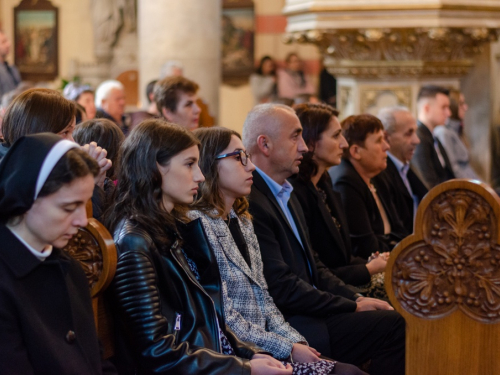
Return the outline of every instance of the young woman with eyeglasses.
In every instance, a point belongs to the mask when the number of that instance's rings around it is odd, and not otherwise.
[[[191,133],[182,127],[159,120],[146,120],[135,128],[123,144],[114,206],[107,215],[109,228],[113,231],[118,251],[118,263],[115,277],[111,286],[118,338],[115,362],[123,374],[291,374],[291,371],[257,347],[241,341],[226,327],[222,310],[220,278],[199,222],[183,225],[183,211],[197,193],[199,183],[205,180],[198,165],[199,143]]]
[[[197,129],[194,133],[201,143],[200,166],[206,180],[200,184],[199,198],[188,215],[191,219],[200,220],[217,261],[223,285],[224,316],[227,324],[240,339],[252,342],[272,353],[275,358],[293,362],[294,373],[307,374],[359,374],[363,373],[353,366],[322,360],[316,350],[307,346],[306,339],[287,323],[268,293],[258,242],[254,232],[245,196],[249,194],[253,183],[252,173],[255,169],[243,145],[239,133],[225,128],[216,127]]]

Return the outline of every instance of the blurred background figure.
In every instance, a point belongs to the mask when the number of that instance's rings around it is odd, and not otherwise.
[[[215,122],[215,117],[211,116],[210,111],[207,104],[200,97],[196,97],[196,104],[200,110],[198,122],[198,127],[209,127],[214,126]],[[166,77],[175,76],[183,76],[183,66],[181,62],[176,60],[169,60],[162,66],[160,74],[160,80]]]
[[[325,66],[323,66],[319,77],[319,97],[321,101],[330,105],[336,108],[337,100],[337,80],[333,75],[329,73]]]
[[[250,84],[253,96],[254,96],[254,104],[266,103],[271,101],[272,98],[276,97],[277,91],[276,80],[276,65],[272,57],[265,55],[261,60],[255,72],[250,75]]]
[[[96,91],[95,98],[95,104],[97,108],[96,118],[106,118],[116,123],[122,130],[125,135],[127,135],[129,131],[129,120],[125,114],[125,110],[126,102],[124,86],[121,82],[114,80],[108,80],[100,84]]]
[[[0,156],[6,152],[6,148],[2,154],[1,150],[2,146],[1,144],[4,140],[2,132],[2,126],[3,118],[8,107],[14,99],[18,96],[23,92],[33,87],[32,82],[24,81],[19,84],[16,88],[6,93],[1,97],[0,110]]]
[[[434,131],[434,135],[441,143],[445,150],[456,178],[480,179],[470,164],[469,145],[464,133],[464,118],[467,111],[468,107],[463,94],[459,90],[452,89],[449,94],[451,115],[446,121],[445,126],[437,127]]]
[[[63,95],[66,99],[74,101],[80,105],[85,109],[86,119],[93,119],[96,115],[96,107],[94,101],[94,92],[91,86],[87,85],[83,85],[76,82],[69,82],[64,88]]]
[[[315,94],[315,89],[308,79],[303,69],[303,62],[296,53],[289,53],[285,61],[286,62],[285,69],[279,69],[277,72],[277,80],[278,96],[293,99],[300,94]]]
[[[0,97],[6,93],[15,89],[21,82],[21,78],[18,69],[13,65],[9,65],[6,58],[10,51],[11,43],[3,31],[0,30]]]
[[[316,95],[304,93],[305,94],[300,94],[295,97],[294,100],[294,105],[298,105],[307,103],[312,104],[318,104],[321,102],[320,101]]]

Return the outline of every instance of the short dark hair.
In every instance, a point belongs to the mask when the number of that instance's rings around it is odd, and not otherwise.
[[[219,181],[218,164],[216,158],[219,155],[227,148],[231,141],[233,135],[241,139],[240,134],[233,130],[222,127],[212,127],[208,128],[202,128],[196,129],[193,133],[201,143],[200,152],[200,168],[206,180],[200,184],[200,191],[199,198],[195,203],[194,208],[203,212],[212,217],[222,217],[225,211],[224,200],[220,192]],[[249,205],[245,197],[241,197],[236,199],[233,205],[233,209],[238,216],[244,216],[249,217],[248,210]],[[217,215],[212,214],[213,209],[217,211]]]
[[[5,114],[2,125],[2,130],[7,148],[21,137],[30,134],[45,132],[59,133],[69,125],[75,117],[76,111],[76,106],[73,102],[66,99],[57,91],[48,89],[35,88],[23,92],[12,101]]]
[[[88,120],[78,125],[73,133],[73,137],[78,144],[83,145],[93,142],[96,142],[98,146],[104,148],[107,152],[107,158],[111,160],[113,166],[107,171],[107,175],[110,179],[114,180],[116,176],[116,168],[118,164],[120,147],[125,138],[122,131],[113,121],[103,118],[97,118],[95,119]]]
[[[420,88],[417,98],[417,102],[421,100],[421,99],[434,98],[439,94],[443,94],[444,95],[449,96],[449,90],[443,87],[435,85],[425,85]]]
[[[303,159],[299,167],[299,176],[306,181],[316,174],[318,170],[318,165],[313,159],[316,142],[320,140],[322,134],[328,127],[328,125],[332,117],[337,117],[339,113],[336,109],[326,104],[318,104],[304,103],[293,106],[303,128],[302,136],[309,150],[304,154]]]
[[[349,145],[350,146],[344,149],[344,157],[349,157],[350,153],[349,152],[351,146],[356,145],[364,147],[365,140],[369,134],[376,133],[384,129],[382,122],[375,116],[368,114],[363,114],[359,115],[353,115],[348,117],[341,122],[342,132]]]
[[[146,96],[149,103],[152,103],[152,101],[150,97],[151,94],[153,93],[155,85],[158,81],[159,80],[154,80],[150,82],[149,82],[146,87]]]
[[[99,167],[97,162],[84,151],[78,148],[73,148],[61,157],[52,170],[37,197],[42,197],[50,195],[58,191],[62,186],[70,183],[74,180],[78,178],[84,177],[90,174],[94,177],[99,173]]]
[[[154,88],[154,95],[158,110],[161,115],[163,107],[175,113],[180,96],[180,93],[196,94],[199,88],[198,84],[182,76],[169,76],[157,82]]]

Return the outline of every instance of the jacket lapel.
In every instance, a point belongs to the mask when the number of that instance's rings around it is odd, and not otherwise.
[[[260,174],[256,171],[253,172],[254,185],[264,194],[265,194],[275,207],[282,219],[286,224],[292,233],[294,233],[292,228],[282,209],[276,199],[276,198]]]
[[[208,217],[206,217],[209,221],[212,229],[216,235],[220,246],[226,257],[248,277],[253,281],[256,282],[253,276],[252,269],[248,265],[243,257],[240,253],[238,248],[232,236],[229,228],[225,222],[221,218],[215,219]],[[230,220],[239,220],[233,211],[230,212]],[[245,235],[245,240],[248,245],[249,239]],[[242,227],[241,221],[239,222],[241,229]]]
[[[413,206],[413,199],[410,194],[407,187],[406,187],[396,166],[390,157],[388,157],[387,160],[387,171],[391,180],[397,184],[397,189],[402,192],[405,198],[411,206],[412,208]],[[411,188],[411,183],[410,186]]]
[[[334,222],[331,214],[326,207],[321,198],[313,183],[310,180],[307,185],[310,192],[314,198],[316,202],[318,210],[321,214],[323,220],[329,228],[329,232],[332,236],[336,244],[331,244],[339,249],[341,249],[347,262],[349,260],[345,246],[344,241],[340,232]],[[328,195],[332,192],[324,189],[325,193],[330,204],[332,200],[328,199]],[[333,207],[333,208],[335,212],[335,207]]]
[[[307,230],[303,225],[303,222],[299,216],[300,208],[300,203],[296,199],[293,193],[292,193],[288,202],[289,209],[294,220],[298,231],[302,241],[303,246],[302,247],[311,268],[311,277],[315,286],[317,283],[316,276],[317,272],[314,259],[313,258],[310,244],[308,239]]]

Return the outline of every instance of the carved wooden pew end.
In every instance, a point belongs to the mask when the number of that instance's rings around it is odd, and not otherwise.
[[[103,300],[103,293],[112,281],[116,270],[117,260],[117,251],[111,235],[101,223],[92,217],[92,213],[91,202],[87,206],[88,225],[84,228],[80,228],[78,232],[70,241],[64,249],[70,255],[75,259],[79,261],[87,277],[91,294],[94,313],[94,318],[99,339],[104,348],[104,357],[108,358],[112,356],[114,352],[114,348],[112,330],[112,321]]]
[[[500,199],[491,188],[478,182],[465,180],[452,180],[436,187],[430,191],[420,204],[416,216],[414,234],[404,239],[392,252],[386,270],[385,283],[391,303],[406,319],[406,374],[447,374],[500,374],[500,357],[497,352],[500,336],[500,250],[499,239]]]

